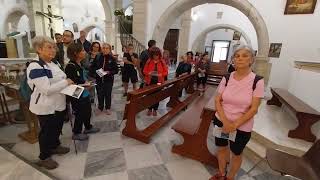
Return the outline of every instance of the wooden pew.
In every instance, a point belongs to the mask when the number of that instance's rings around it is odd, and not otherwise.
[[[281,107],[282,104],[284,104],[290,108],[295,114],[297,118],[299,123],[297,128],[289,131],[288,136],[289,137],[302,139],[310,142],[314,142],[316,140],[316,136],[311,132],[311,126],[315,123],[320,119],[320,112],[319,112],[310,106],[305,103],[301,100],[286,90],[278,88],[271,88],[271,92],[273,96],[272,99],[268,100],[267,103],[269,105],[275,105]]]
[[[123,135],[134,138],[145,143],[149,143],[152,135],[154,134],[169,121],[176,115],[181,111],[186,108],[186,106],[199,96],[200,92],[193,89],[194,78],[196,78],[196,74],[194,73],[176,79],[167,81],[161,85],[153,85],[134,91],[128,93],[127,102],[125,107],[124,118],[122,119],[127,119],[126,125],[122,132]],[[146,109],[152,105],[163,100],[170,96],[170,100],[167,105],[173,108],[166,114],[159,119],[143,130],[138,130],[136,126],[136,115],[140,112]],[[191,94],[185,100],[181,102],[178,97],[179,95],[179,91],[186,87]]]
[[[209,164],[217,168],[218,168],[218,163],[217,159],[214,155],[209,152],[207,145],[207,140],[209,128],[213,117],[215,112],[214,103],[214,91],[212,92],[207,92],[201,97],[196,100],[192,107],[182,114],[182,115],[175,125],[171,126],[175,131],[183,136],[184,140],[182,144],[178,145],[173,145],[172,152],[204,163]]]

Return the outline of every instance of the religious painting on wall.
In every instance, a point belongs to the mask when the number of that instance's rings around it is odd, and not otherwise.
[[[271,43],[270,45],[269,54],[268,56],[270,57],[279,58],[280,56],[282,45],[282,43]]]
[[[287,0],[287,1],[284,14],[313,14],[314,12],[315,7],[317,2],[317,0]]]
[[[241,33],[238,31],[234,31],[233,38],[233,40],[240,40],[241,36]]]

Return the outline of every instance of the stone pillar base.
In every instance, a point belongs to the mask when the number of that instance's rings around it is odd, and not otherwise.
[[[255,64],[254,62],[253,68],[254,72],[259,75],[264,77],[265,86],[267,86],[269,80],[271,68],[272,66],[272,64],[268,62],[269,57],[256,57]]]

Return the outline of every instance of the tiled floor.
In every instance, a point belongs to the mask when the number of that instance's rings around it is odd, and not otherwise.
[[[71,141],[71,128],[69,123],[64,125],[63,134],[61,138],[63,145],[67,146],[71,148],[71,152],[63,156],[52,156],[60,164],[57,169],[45,172],[59,179],[66,180],[196,180],[203,180],[208,179],[216,171],[212,167],[206,166],[196,161],[185,158],[175,154],[171,153],[171,146],[181,141],[180,137],[170,127],[177,118],[172,121],[162,130],[153,137],[150,144],[145,144],[122,135],[121,130],[124,126],[125,121],[121,123],[126,98],[122,98],[122,89],[119,77],[117,77],[113,88],[114,92],[112,102],[112,115],[102,114],[98,116],[93,115],[92,122],[95,126],[101,128],[101,132],[91,135],[88,141],[81,142],[77,141],[76,146],[79,154],[75,154],[73,141]],[[38,143],[32,145],[20,140],[15,135],[23,129],[23,125],[12,125],[0,128],[0,142],[7,145],[13,151],[22,156],[31,163],[36,162],[39,151]],[[274,179],[275,177],[270,169],[265,169],[257,168],[248,175],[245,171],[252,167],[253,163],[246,157],[244,157],[244,162],[237,179],[256,179],[260,180]],[[143,112],[138,115],[138,127],[142,128],[146,126],[156,118],[146,117],[146,112]],[[159,110],[160,114],[166,113],[165,101],[163,101]],[[207,139],[210,143],[211,151],[215,151],[211,136]],[[2,167],[0,165],[0,173]],[[4,139],[1,137],[8,137]]]

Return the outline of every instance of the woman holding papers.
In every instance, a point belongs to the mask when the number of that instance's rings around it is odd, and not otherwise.
[[[250,47],[244,46],[237,49],[234,53],[234,60],[236,67],[236,71],[224,77],[217,88],[217,93],[215,100],[216,113],[214,119],[215,144],[219,147],[217,155],[219,166],[219,172],[209,180],[233,180],[241,165],[242,159],[242,153],[246,145],[249,141],[251,137],[251,133],[254,122],[254,115],[257,113],[261,100],[264,96],[264,83],[263,79],[252,72],[251,67],[254,61],[254,52]],[[232,151],[230,172],[226,172],[228,162],[230,158],[230,151]]]
[[[65,95],[59,92],[74,82],[70,79],[66,79],[66,75],[59,67],[59,66],[52,62],[56,54],[56,44],[51,38],[44,36],[36,36],[32,41],[34,49],[35,49],[39,57],[39,61],[31,61],[27,68],[27,81],[32,91],[29,108],[31,112],[37,115],[40,125],[39,139],[40,153],[39,157],[40,159],[37,163],[38,165],[47,169],[54,169],[58,167],[58,163],[51,158],[51,155],[56,154],[65,154],[69,152],[69,148],[61,146],[59,138],[62,129],[65,113],[66,115],[66,99]]]
[[[151,47],[149,50],[149,54],[150,56],[145,65],[143,71],[144,76],[145,74],[145,81],[146,85],[159,84],[163,83],[165,80],[165,78],[168,74],[168,69],[167,65],[162,58],[161,50],[157,47]],[[157,111],[159,106],[159,102],[148,108],[147,116],[151,116],[149,115],[157,116]]]
[[[75,84],[87,84],[90,86],[86,86],[79,98],[70,97],[71,105],[72,103],[72,108],[75,113],[75,120],[73,129],[73,133],[72,140],[88,140],[88,135],[86,134],[92,133],[96,133],[101,130],[92,126],[90,122],[92,109],[91,108],[90,96],[89,89],[93,88],[86,80],[84,76],[84,70],[81,65],[81,61],[85,58],[86,53],[81,43],[73,43],[69,45],[67,51],[67,55],[70,60],[65,69],[65,73],[67,74],[67,77],[73,80]],[[83,132],[82,129],[84,124],[85,129]]]
[[[111,96],[113,85],[114,79],[114,75],[118,73],[118,68],[117,61],[112,54],[110,44],[104,43],[102,45],[102,53],[103,55],[98,58],[96,58],[92,65],[93,70],[96,72],[97,93],[98,95],[98,108],[101,113],[105,107],[107,115],[111,115],[111,110],[110,112],[111,104]]]

